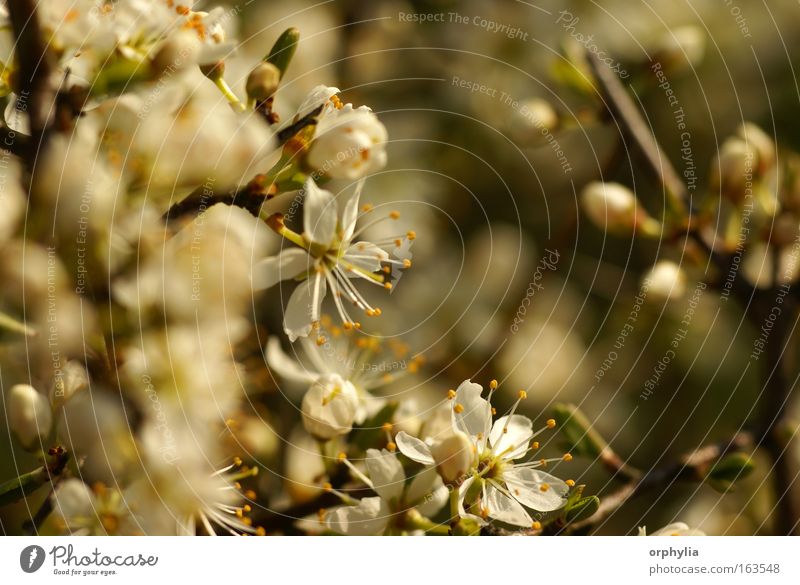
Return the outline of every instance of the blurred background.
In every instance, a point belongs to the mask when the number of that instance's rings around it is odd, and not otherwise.
[[[685,317],[702,271],[687,260],[681,246],[607,236],[580,213],[578,195],[585,184],[598,179],[628,184],[656,218],[664,206],[662,190],[590,93],[582,92],[566,57],[588,44],[605,53],[634,91],[656,136],[679,171],[687,167],[680,150],[688,132],[696,175],[695,204],[703,200],[713,159],[721,143],[744,121],[753,121],[788,149],[800,147],[795,47],[800,39],[797,1],[775,0],[768,3],[718,0],[534,1],[530,2],[256,1],[243,6],[233,24],[242,46],[227,65],[228,80],[240,89],[254,61],[266,54],[280,31],[292,25],[302,32],[298,52],[275,102],[286,120],[303,97],[319,81],[340,88],[343,102],[370,105],[389,130],[388,167],[368,179],[362,200],[399,209],[404,229],[414,229],[413,266],[390,297],[375,295],[384,315],[365,324],[366,332],[400,348],[398,355],[424,358],[422,365],[381,390],[382,395],[415,402],[418,408],[407,416],[420,418],[462,380],[499,381],[501,406],[510,405],[521,388],[529,393],[519,410],[542,426],[557,402],[576,403],[620,456],[644,471],[703,444],[727,437],[756,415],[762,363],[748,361],[756,331],[742,317],[742,308],[710,289],[697,296],[688,332],[664,368],[659,367]],[[769,534],[771,501],[767,461],[758,461],[755,473],[724,495],[703,484],[670,485],[628,503],[601,526],[600,533],[629,534],[643,524],[654,530],[677,518],[713,534]],[[275,288],[255,306],[260,338],[240,351],[250,377],[251,410],[243,420],[262,421],[240,431],[251,438],[252,457],[269,471],[258,478],[266,494],[286,475],[311,473],[288,454],[292,426],[286,423],[290,409],[261,355],[271,332],[279,330],[288,289]],[[663,258],[682,264],[687,275],[686,293],[679,298],[639,294],[642,274]],[[616,487],[598,463],[577,459],[561,471],[602,497]],[[678,128],[671,104],[649,67],[652,59],[664,63],[670,88],[685,113],[685,131]],[[558,455],[558,434],[545,438],[544,450]],[[0,475],[9,476],[17,465],[4,458]],[[634,309],[637,316],[629,333],[619,338]],[[656,382],[644,399],[647,380]]]

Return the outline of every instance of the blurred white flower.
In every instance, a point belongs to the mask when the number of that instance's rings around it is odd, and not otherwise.
[[[650,534],[649,536],[706,536],[705,532],[698,529],[691,528],[686,524],[682,522],[674,522]],[[639,527],[638,534],[640,536],[647,536],[646,527]]]
[[[34,448],[49,435],[52,424],[52,414],[50,405],[45,396],[29,385],[19,384],[13,386],[8,393],[7,408],[9,426],[25,448]]]
[[[251,510],[250,503],[256,495],[243,489],[240,482],[257,475],[258,468],[245,465],[239,458],[219,469],[212,461],[218,456],[219,447],[214,430],[206,425],[180,420],[180,410],[173,410],[168,418],[168,427],[150,422],[141,430],[139,445],[145,475],[130,487],[130,500],[135,503],[145,532],[149,534],[194,536],[198,530],[214,536],[219,530],[232,535],[251,534],[263,534],[263,529],[255,526],[247,515]],[[171,443],[169,454],[165,455],[165,439]],[[167,439],[165,427],[170,434]]]
[[[341,497],[347,505],[326,510],[323,514],[324,522],[328,529],[341,534],[358,535],[398,534],[409,529],[406,524],[409,520],[414,524],[413,515],[409,518],[408,512],[414,510],[424,517],[431,516],[440,510],[447,500],[448,491],[436,473],[431,468],[418,473],[406,486],[406,475],[396,455],[385,450],[368,449],[365,461],[368,478],[346,459],[342,458],[354,474],[379,495],[358,500],[338,491],[329,489]],[[419,529],[412,524],[410,531],[415,532]]]
[[[670,300],[674,300],[682,298],[686,290],[686,277],[680,266],[674,262],[667,260],[661,260],[654,265],[642,278],[642,287],[646,284],[649,295],[647,296],[660,301]]]
[[[52,496],[54,513],[60,532],[73,536],[88,536],[141,535],[142,531],[132,511],[133,502],[127,501],[124,493],[115,488],[110,488],[98,483],[91,489],[83,481],[69,477],[61,482]]]
[[[355,327],[358,322],[351,318],[342,299],[349,301],[368,316],[380,315],[381,309],[372,307],[351,281],[359,279],[387,289],[393,287],[385,268],[394,265],[405,268],[412,266],[409,258],[393,258],[385,248],[393,247],[397,256],[403,245],[416,237],[413,232],[375,242],[353,241],[367,228],[384,219],[396,219],[400,216],[394,212],[371,222],[356,230],[356,224],[359,218],[359,200],[363,182],[360,182],[354,193],[346,202],[340,214],[334,197],[330,192],[320,189],[310,177],[306,182],[303,215],[304,230],[302,235],[291,230],[284,225],[282,216],[278,215],[270,217],[270,227],[299,247],[284,248],[277,256],[265,259],[253,269],[253,285],[255,289],[268,289],[282,280],[303,279],[291,296],[284,317],[284,329],[291,341],[310,335],[313,328],[319,326],[322,304],[329,286],[336,307],[345,326]]]

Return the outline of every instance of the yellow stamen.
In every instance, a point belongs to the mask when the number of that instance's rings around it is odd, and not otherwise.
[[[551,429],[555,428],[556,426],[556,421],[553,419],[548,419],[546,422],[546,426]]]
[[[462,413],[464,410],[464,406],[460,404],[455,404],[454,408],[454,412],[458,414]]]

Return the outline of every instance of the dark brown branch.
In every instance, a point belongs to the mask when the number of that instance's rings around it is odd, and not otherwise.
[[[640,480],[627,483],[609,496],[602,498],[598,511],[591,518],[569,525],[565,531],[569,533],[588,533],[615,512],[626,502],[634,496],[656,489],[660,489],[676,481],[683,480],[702,481],[714,464],[727,454],[734,452],[749,452],[755,449],[757,445],[753,435],[748,432],[741,432],[726,440],[703,447],[680,458],[676,461],[655,467],[644,474]]]
[[[623,131],[632,139],[644,156],[650,168],[657,176],[661,184],[667,189],[668,193],[683,205],[687,205],[687,189],[653,135],[640,112],[614,72],[609,68],[591,51],[587,51],[586,56],[593,74],[600,87],[601,94],[605,101],[606,106]]]
[[[52,63],[36,13],[36,2],[32,0],[9,0],[7,4],[11,24],[15,39],[15,47],[14,54],[17,65],[16,88],[19,97],[18,103],[23,104],[29,120],[31,139],[26,149],[25,156],[29,169],[33,168],[37,150],[43,142],[54,94],[51,84]]]
[[[10,128],[4,126],[0,126],[0,148],[12,154],[21,158],[26,157],[31,148],[30,136],[16,132]]]

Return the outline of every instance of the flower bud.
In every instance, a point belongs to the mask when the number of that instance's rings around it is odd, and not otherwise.
[[[201,44],[196,34],[189,31],[182,30],[171,35],[163,42],[151,61],[151,69],[154,77],[172,74],[197,64],[201,49]]]
[[[8,408],[9,425],[16,435],[21,443],[26,449],[33,448],[38,442],[43,440],[49,435],[52,423],[52,412],[46,398],[29,385],[20,384],[12,387],[9,393]]]
[[[468,436],[464,432],[456,431],[434,443],[431,447],[431,452],[440,475],[444,482],[450,484],[457,483],[465,477],[474,457],[473,446]]]
[[[685,293],[686,285],[686,277],[679,265],[671,261],[663,260],[655,264],[643,278],[642,289],[647,285],[648,296],[658,301],[673,300],[682,298]]]
[[[522,102],[519,109],[515,111],[514,121],[515,125],[515,131],[535,134],[541,134],[547,131],[551,131],[558,125],[559,119],[558,114],[549,102],[540,98],[532,98]]]
[[[328,440],[334,437],[348,433],[352,428],[358,405],[358,394],[352,383],[335,374],[327,374],[314,382],[304,396],[301,407],[304,426],[309,433],[319,440]]]
[[[635,195],[626,186],[616,183],[592,182],[585,187],[581,195],[581,202],[585,212],[593,223],[602,229],[618,234],[639,233],[647,235],[656,236],[660,233],[660,226],[658,222],[649,216],[637,200]]]
[[[62,405],[78,392],[88,388],[89,382],[87,372],[80,362],[72,360],[66,363],[59,374],[55,378],[51,389],[50,400],[53,407],[58,407]]]
[[[280,70],[274,65],[268,62],[262,62],[253,69],[249,75],[246,82],[246,91],[249,98],[253,100],[260,101],[266,100],[273,95],[278,88],[281,76]]]
[[[333,178],[340,178],[354,180],[362,177],[385,166],[386,160],[385,143],[387,139],[386,128],[366,105],[355,109],[349,104],[338,110],[334,110],[322,118],[317,127],[316,137],[311,145],[306,162],[312,168],[322,172]]]
[[[757,166],[759,174],[763,174],[776,163],[776,150],[774,141],[758,126],[750,122],[744,122],[737,130],[736,135],[746,142],[755,153],[758,159]]]
[[[750,145],[742,139],[734,137],[725,141],[719,151],[718,158],[714,160],[712,167],[711,180],[712,189],[718,189],[723,197],[727,198],[736,205],[740,204],[747,194],[748,190],[752,191],[752,185],[754,172],[758,163],[757,152],[754,147]]]
[[[676,72],[696,67],[700,64],[705,54],[706,36],[702,29],[696,26],[688,25],[673,29],[664,36],[656,53],[656,58]]]

